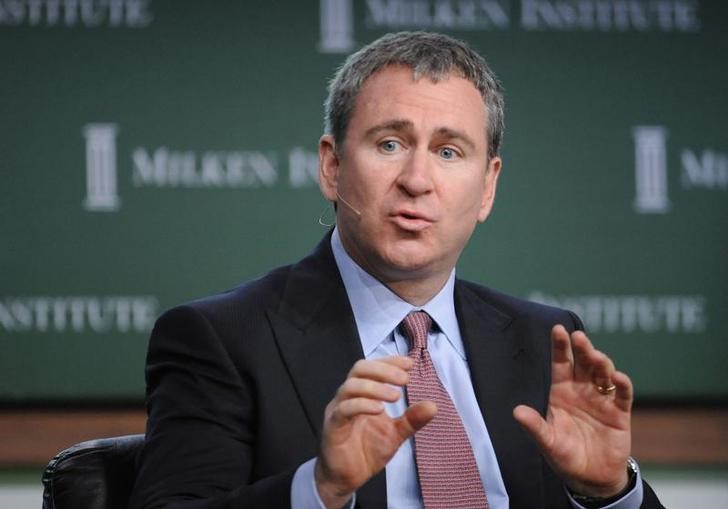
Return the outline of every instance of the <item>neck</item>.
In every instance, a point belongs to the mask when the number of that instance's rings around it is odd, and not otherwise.
[[[379,280],[400,298],[414,306],[422,306],[431,300],[437,293],[441,291],[447,281],[449,274],[443,278],[411,279],[405,280],[385,281]]]
[[[338,234],[341,245],[348,256],[352,261],[403,300],[414,306],[423,306],[442,290],[451,275],[454,265],[447,265],[441,262],[434,267],[405,268],[374,262],[372,256],[365,256],[357,249],[357,245],[348,241],[339,229]]]

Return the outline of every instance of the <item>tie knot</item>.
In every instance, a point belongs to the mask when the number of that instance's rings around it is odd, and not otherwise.
[[[417,348],[424,349],[427,347],[427,337],[432,325],[432,319],[425,311],[416,311],[407,315],[401,323],[404,334],[410,341],[410,348],[413,349]]]

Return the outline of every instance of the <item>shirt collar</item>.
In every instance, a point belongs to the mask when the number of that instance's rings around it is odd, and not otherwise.
[[[433,298],[421,307],[416,307],[402,299],[357,264],[347,253],[341,241],[336,227],[331,238],[331,245],[336,263],[343,281],[353,312],[365,357],[370,355],[380,343],[390,338],[391,333],[409,312],[422,309],[428,313],[461,357],[465,360],[465,355],[454,306],[454,292],[455,270],[453,269],[445,285]]]

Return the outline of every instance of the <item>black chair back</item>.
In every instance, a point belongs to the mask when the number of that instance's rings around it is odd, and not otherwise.
[[[144,435],[140,434],[92,440],[80,443],[62,451],[51,460],[43,473],[42,481],[44,488],[42,509],[126,509],[135,479],[136,471],[136,460],[144,442]]]

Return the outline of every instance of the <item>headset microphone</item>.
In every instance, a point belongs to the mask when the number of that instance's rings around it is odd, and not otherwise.
[[[338,199],[348,207],[359,217],[361,217],[361,212],[349,203],[340,195],[338,191],[337,191],[336,195]]]

